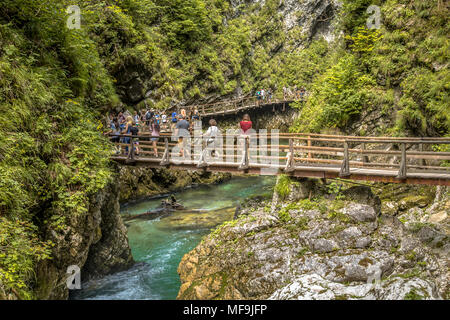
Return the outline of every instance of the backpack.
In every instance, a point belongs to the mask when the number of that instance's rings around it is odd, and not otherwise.
[[[153,116],[154,115],[150,112],[147,112],[145,115],[145,117],[147,121],[151,119]]]
[[[130,128],[130,131],[132,135],[138,135],[139,129],[135,126],[134,126]]]

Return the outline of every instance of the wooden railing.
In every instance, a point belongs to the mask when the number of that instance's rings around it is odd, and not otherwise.
[[[365,175],[368,180],[402,182],[410,178],[426,180],[431,184],[439,184],[450,185],[450,166],[444,166],[450,163],[450,152],[429,150],[431,145],[450,145],[450,138],[372,137],[346,136],[302,133],[281,133],[277,136],[283,143],[270,144],[264,138],[270,142],[271,134],[264,135],[256,134],[246,137],[239,135],[227,136],[226,141],[217,142],[216,147],[223,156],[221,162],[211,158],[207,161],[206,154],[207,150],[204,139],[196,139],[189,137],[191,143],[186,145],[184,154],[189,156],[182,161],[198,168],[214,167],[218,172],[222,167],[233,168],[237,171],[244,171],[250,168],[274,168],[281,172],[292,173],[299,171],[315,171],[330,172],[341,178],[351,178],[356,175]],[[156,145],[159,157],[154,157],[153,142],[149,141],[150,135],[133,136],[129,135],[120,135],[121,138],[130,138],[130,142],[126,144],[122,142],[116,143],[118,154],[112,158],[129,163],[144,162],[162,166],[175,165],[179,162],[171,160],[179,155],[172,149],[177,145],[177,141],[170,141],[171,134],[162,134]],[[135,143],[139,141],[139,157],[135,153]],[[391,177],[383,180],[379,177]],[[123,150],[127,149],[126,155]]]
[[[224,114],[228,114],[233,113],[255,107],[259,107],[267,105],[278,104],[283,104],[283,109],[288,104],[295,101],[295,95],[290,95],[283,97],[279,96],[275,96],[271,98],[257,99],[259,98],[255,96],[249,97],[243,97],[236,99],[229,100],[212,103],[192,105],[186,106],[179,106],[178,109],[194,110],[192,109],[196,108],[202,117]]]

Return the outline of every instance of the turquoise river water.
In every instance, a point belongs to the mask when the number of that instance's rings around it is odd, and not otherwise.
[[[137,265],[126,271],[107,276],[101,279],[82,283],[82,289],[71,294],[71,299],[130,299],[134,300],[148,299],[163,300],[176,298],[181,283],[177,271],[178,266],[183,256],[194,248],[211,229],[227,220],[231,220],[239,202],[250,196],[272,193],[275,182],[275,177],[235,177],[229,181],[218,185],[201,186],[196,188],[188,189],[175,194],[176,198],[186,209],[167,216],[153,220],[134,219],[126,221],[130,246]],[[121,211],[124,217],[143,213],[158,207],[161,202],[161,198],[124,206]]]

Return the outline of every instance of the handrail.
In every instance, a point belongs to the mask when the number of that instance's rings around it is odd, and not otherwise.
[[[450,138],[442,137],[364,137],[333,135],[324,135],[304,133],[295,133],[287,135],[283,133],[276,134],[282,139],[285,138],[290,138],[300,140],[324,141],[335,142],[342,142],[347,141],[351,143],[371,143],[376,144],[385,143],[400,144],[398,143],[420,144],[420,143],[427,144],[450,144]],[[154,138],[150,133],[146,134],[131,135],[129,134],[118,134],[110,133],[109,137],[123,137],[146,138]],[[271,133],[263,134],[255,134],[250,134],[250,137],[271,137]],[[159,137],[171,137],[173,133],[166,133],[162,132]],[[322,139],[322,137],[339,138],[336,140]],[[241,136],[241,133],[236,133],[233,137]],[[191,139],[195,137],[190,134]],[[346,139],[346,137],[351,137],[351,139]]]
[[[227,111],[236,111],[240,109],[245,108],[251,107],[255,105],[259,106],[271,104],[276,103],[289,103],[295,100],[295,95],[287,97],[279,98],[276,96],[272,97],[271,99],[265,98],[261,100],[254,96],[243,97],[222,101],[211,103],[198,104],[194,104],[186,106],[174,106],[168,109],[178,108],[191,109],[196,108],[204,115],[224,113]],[[223,108],[228,106],[233,104],[235,108],[230,110],[225,110],[228,108]],[[238,107],[239,104],[242,104],[242,106]]]

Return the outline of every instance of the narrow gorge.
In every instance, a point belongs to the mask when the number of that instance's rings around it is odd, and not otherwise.
[[[449,1],[438,0],[94,0],[0,0],[0,300],[193,299],[351,300],[449,299],[450,127]],[[182,122],[182,110],[189,112],[199,107],[202,134],[216,122],[218,130],[235,129],[242,143],[232,140],[232,152],[241,163],[224,163],[211,169],[203,162],[176,167],[169,161],[169,131],[161,129],[167,122]],[[259,147],[278,146],[277,154],[261,150],[256,159],[281,159],[273,177],[250,166],[248,136],[241,122],[247,113],[252,129],[273,132],[279,142],[257,141]],[[214,116],[202,116],[201,105],[235,101]],[[69,289],[70,270],[80,270],[81,289]],[[256,99],[247,109],[232,109],[245,99]],[[170,147],[186,142],[174,134]],[[301,165],[309,175],[300,177]],[[210,145],[212,136],[199,144]]]

